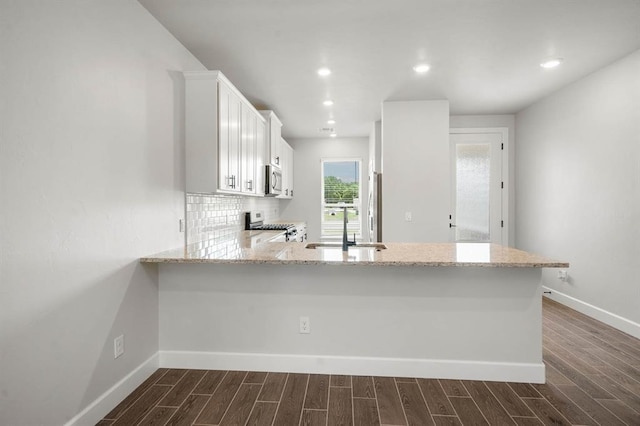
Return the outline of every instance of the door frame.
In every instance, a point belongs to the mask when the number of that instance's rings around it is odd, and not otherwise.
[[[458,134],[479,134],[496,133],[501,135],[502,139],[501,162],[501,181],[503,185],[501,192],[501,219],[502,223],[501,242],[502,246],[508,246],[509,238],[509,193],[510,189],[509,170],[509,132],[507,127],[466,128],[449,128],[449,135]],[[450,210],[453,214],[455,200],[452,196],[451,201]],[[451,138],[449,138],[449,144],[451,144]]]

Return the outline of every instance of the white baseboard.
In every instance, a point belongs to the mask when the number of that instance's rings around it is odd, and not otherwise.
[[[543,363],[521,363],[416,359],[299,355],[279,354],[238,353],[171,351],[160,351],[160,367],[165,368],[213,369],[222,370],[259,371],[301,373],[407,377],[476,380],[539,383],[545,383],[545,367]]]
[[[628,334],[640,339],[640,324],[634,322],[618,315],[605,310],[560,292],[554,289],[543,286],[543,291],[550,291],[550,294],[545,294],[545,296],[551,299],[569,307],[590,317],[600,321]]]
[[[65,424],[65,426],[76,426],[95,425],[119,403],[148,378],[159,367],[159,357],[157,352],[105,392]]]

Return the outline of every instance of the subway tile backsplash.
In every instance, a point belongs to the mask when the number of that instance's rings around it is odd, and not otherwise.
[[[234,248],[229,246],[228,242],[234,239],[235,233],[244,229],[244,212],[258,210],[264,211],[266,221],[273,221],[279,219],[279,200],[272,198],[261,198],[225,195],[217,195],[193,193],[186,193],[186,245],[200,243],[202,249],[208,252],[212,250],[216,252],[216,247],[224,247],[225,252]]]

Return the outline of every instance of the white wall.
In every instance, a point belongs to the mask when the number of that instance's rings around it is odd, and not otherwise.
[[[543,275],[546,285],[577,300],[575,305],[592,313],[597,312],[580,302],[586,303],[621,317],[640,335],[640,190],[640,50],[575,83],[522,111],[516,115],[516,137],[518,148],[516,154],[516,216],[516,247],[570,262],[569,283],[556,280],[554,270]]]
[[[368,138],[335,138],[313,139],[289,139],[288,141],[294,150],[294,181],[295,195],[293,200],[280,200],[280,215],[282,220],[301,220],[307,222],[307,232],[309,241],[319,241],[321,233],[321,159],[348,158],[361,158],[361,166],[362,186],[361,190],[364,213],[368,196],[367,163],[369,158],[368,143]],[[367,217],[363,215],[363,219]]]
[[[158,302],[157,271],[137,263],[141,256],[181,245],[184,237],[178,231],[178,221],[184,213],[183,87],[180,70],[203,70],[203,66],[136,1],[3,1],[0,10],[0,130],[1,144],[0,231],[1,239],[0,312],[1,336],[0,359],[0,425],[63,424],[158,351]],[[114,361],[113,338],[124,333],[126,354]]]
[[[512,248],[515,244],[515,148],[515,115],[467,115],[463,116],[450,116],[450,128],[490,128],[503,127],[508,129],[508,145],[509,179],[507,187],[509,192],[508,195],[509,202],[508,209],[508,220],[506,224],[508,230],[509,238],[508,243]]]
[[[448,242],[450,236],[448,216],[450,212],[449,140],[449,102],[445,100],[435,101],[413,101],[383,102],[382,113],[382,183],[383,223],[382,240],[400,242]],[[412,212],[412,222],[405,221],[405,212]]]

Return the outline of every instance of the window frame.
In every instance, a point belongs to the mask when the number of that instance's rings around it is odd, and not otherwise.
[[[363,212],[363,192],[362,167],[363,161],[361,157],[328,157],[326,158],[321,158],[321,165],[320,169],[321,175],[320,200],[320,239],[323,240],[333,241],[341,239],[342,235],[338,237],[329,236],[324,234],[325,226],[324,213],[327,203],[326,205],[324,197],[325,191],[325,167],[324,169],[325,163],[338,162],[358,162],[358,204],[343,204],[347,207],[356,207],[359,212],[359,223],[358,230],[356,234],[356,240],[360,241],[364,238],[363,229],[364,222],[362,218]]]

